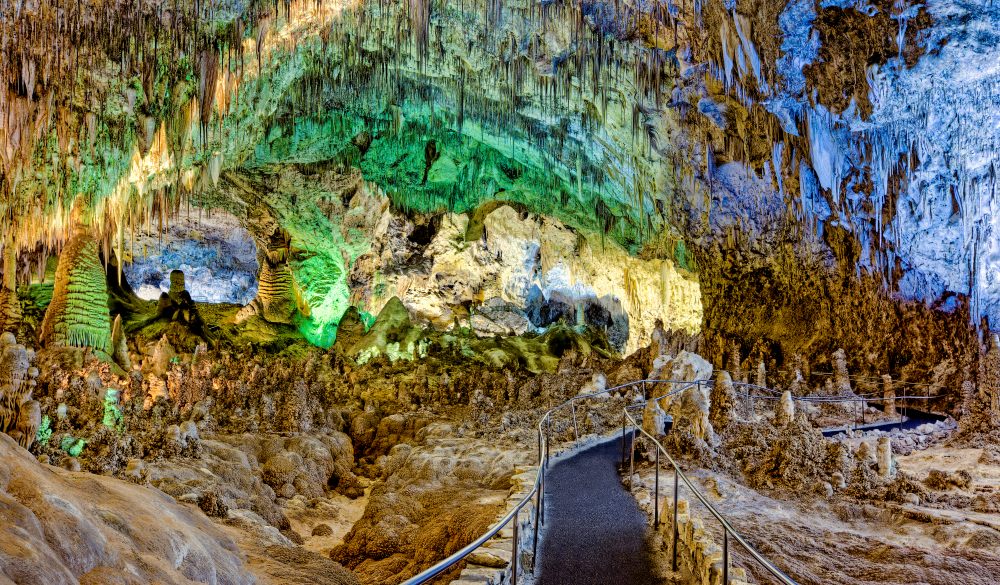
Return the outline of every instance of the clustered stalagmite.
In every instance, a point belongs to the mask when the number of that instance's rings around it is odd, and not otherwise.
[[[34,441],[41,422],[40,403],[32,398],[39,372],[33,363],[35,356],[33,351],[18,343],[14,335],[8,332],[0,335],[0,431],[8,434],[23,448],[29,448]]]

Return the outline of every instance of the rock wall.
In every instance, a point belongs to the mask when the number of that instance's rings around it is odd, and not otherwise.
[[[411,219],[387,207],[365,199],[380,196],[364,190],[356,195],[351,207],[382,209],[382,213],[367,226],[371,231],[372,250],[358,259],[350,276],[354,299],[369,312],[377,313],[388,299],[398,296],[412,313],[442,329],[469,325],[482,335],[510,335],[543,328],[563,317],[572,325],[586,323],[605,331],[615,347],[627,354],[649,345],[657,319],[668,329],[697,333],[701,323],[701,302],[697,276],[677,268],[672,260],[635,258],[613,241],[585,235],[553,219],[518,210],[518,206],[500,204],[468,214],[449,214]]]

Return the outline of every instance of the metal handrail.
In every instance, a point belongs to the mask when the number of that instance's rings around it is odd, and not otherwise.
[[[928,393],[923,396],[907,395],[888,397],[875,397],[863,395],[847,396],[790,396],[794,402],[804,402],[814,404],[858,403],[861,424],[865,424],[865,410],[870,402],[881,403],[888,402],[916,400],[928,402],[935,397]],[[740,382],[733,382],[733,388],[742,390],[743,397],[749,400],[751,411],[753,411],[756,400],[781,401],[781,394],[776,390],[755,384]],[[901,428],[903,419],[908,416],[908,406],[904,401],[901,409],[897,408],[899,417],[897,421]],[[756,390],[764,393],[758,394],[752,394]]]
[[[797,585],[797,583],[775,566],[745,540],[701,493],[685,475],[678,464],[669,454],[660,442],[641,427],[629,413],[629,409],[624,407],[622,437],[624,454],[626,435],[626,420],[630,421],[637,430],[650,439],[656,446],[656,470],[654,502],[654,524],[659,525],[659,457],[662,452],[674,469],[674,490],[672,556],[672,569],[677,571],[677,544],[679,535],[678,516],[678,478],[682,481],[695,496],[720,523],[724,531],[723,558],[723,584],[729,585],[729,536],[733,538],[762,566],[774,577],[785,585]],[[634,468],[634,439],[632,443],[629,488],[632,489],[632,472]],[[696,381],[700,387],[702,381]]]
[[[645,404],[646,384],[686,384],[683,388],[678,389],[657,398],[667,397],[685,390],[699,383],[697,382],[666,380],[638,380],[596,392],[574,396],[545,412],[537,423],[538,437],[538,472],[531,489],[514,508],[475,540],[429,568],[405,581],[400,585],[419,585],[425,583],[456,565],[500,532],[513,520],[514,524],[511,565],[512,569],[511,585],[517,585],[518,532],[517,521],[520,511],[531,502],[532,498],[536,498],[536,511],[533,529],[533,548],[537,551],[538,532],[539,524],[544,525],[544,492],[545,470],[549,462],[549,443],[548,430],[550,426],[552,413],[568,405],[573,409],[574,429],[574,442],[579,441],[579,431],[576,424],[575,401],[607,394],[630,387],[642,386]]]

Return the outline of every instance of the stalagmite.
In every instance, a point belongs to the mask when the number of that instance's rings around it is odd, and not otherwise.
[[[864,440],[859,445],[856,454],[857,460],[865,464],[870,465],[877,463],[877,458],[875,450],[870,441]]]
[[[733,418],[732,410],[735,406],[736,396],[732,379],[729,373],[725,371],[720,371],[711,390],[710,399],[709,420],[716,431],[721,432],[729,426]]]
[[[795,407],[792,395],[789,391],[784,391],[780,397],[775,414],[775,426],[782,427],[789,425],[794,420],[795,412]]]
[[[653,361],[660,357],[668,354],[670,348],[666,332],[664,328],[662,319],[656,319],[654,323],[654,329],[651,335],[652,343],[652,353],[651,357]]]
[[[666,414],[660,406],[659,401],[653,400],[648,400],[643,411],[642,426],[645,431],[654,437],[664,436],[666,419]]]
[[[8,237],[4,244],[3,251],[3,280],[0,289],[0,330],[11,331],[17,329],[21,322],[22,316],[20,304],[16,293],[17,277],[17,253],[13,239]]]
[[[839,395],[848,395],[852,393],[850,379],[847,364],[846,352],[842,349],[837,349],[834,353],[832,357],[834,380],[834,390]]]
[[[757,370],[756,380],[755,382],[757,386],[762,387],[766,387],[766,368],[763,360],[759,362]]]
[[[74,232],[59,258],[52,299],[43,320],[40,338],[43,344],[50,347],[63,346],[83,348],[87,346],[109,357],[111,350],[111,323],[108,302],[108,292],[104,268],[99,255],[98,244],[89,233],[87,224],[82,221],[82,200],[78,200],[74,208],[75,222]]]
[[[744,373],[742,370],[742,360],[740,352],[740,343],[734,340],[730,344],[730,362],[729,366],[733,379],[745,382]]]
[[[32,398],[39,370],[32,366],[34,352],[19,344],[13,334],[8,332],[0,336],[0,432],[6,433],[16,440],[23,448],[29,448],[34,440],[40,421],[40,407],[38,402]]]
[[[35,400],[27,400],[21,404],[19,408],[17,421],[13,431],[8,433],[15,439],[22,448],[29,449],[35,440],[37,432],[41,423],[41,411],[39,402]]]
[[[891,375],[886,374],[882,376],[883,386],[883,407],[885,414],[895,415],[896,411],[895,398],[896,396]]]
[[[258,293],[252,302],[241,310],[237,318],[237,322],[245,320],[254,315],[258,315],[267,322],[288,324],[292,323],[299,307],[296,300],[297,295],[293,275],[287,263],[283,261],[274,263],[268,260],[266,255],[260,255],[260,269],[258,279]]]
[[[992,335],[992,341],[987,361],[987,379],[989,380],[988,391],[988,402],[991,416],[995,422],[1000,421],[1000,336],[996,335]]]
[[[877,463],[879,476],[885,479],[892,477],[895,473],[891,439],[888,437],[880,437],[878,441],[877,450]]]
[[[169,279],[169,286],[168,295],[170,299],[176,303],[182,302],[182,295],[186,290],[184,271],[174,269],[170,272]]]
[[[804,380],[801,372],[797,368],[793,373],[793,378],[789,386],[789,391],[793,396],[798,396],[803,394],[803,386]]]
[[[979,386],[981,399],[988,410],[988,415],[995,420],[1000,420],[1000,336],[995,334],[990,337],[989,347],[982,361],[982,376]]]
[[[112,329],[112,335],[111,335],[113,355],[112,356],[113,360],[126,371],[131,370],[131,360],[129,354],[121,315],[120,314],[115,317]]]
[[[298,290],[288,259],[290,248],[290,234],[275,226],[269,235],[257,238],[259,271],[258,278],[258,291],[254,300],[237,314],[237,322],[241,322],[255,315],[270,323],[292,324],[298,314],[308,314],[308,308]]]

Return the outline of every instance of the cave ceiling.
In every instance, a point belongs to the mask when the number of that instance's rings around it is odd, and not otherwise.
[[[1000,122],[1000,8],[991,2],[935,0],[924,3],[835,0],[658,2],[350,1],[251,1],[47,0],[3,3],[0,109],[0,210],[8,245],[23,251],[56,253],[69,237],[73,202],[82,200],[103,248],[124,255],[131,233],[201,207],[225,208],[252,225],[277,223],[301,252],[295,270],[308,301],[326,321],[336,321],[349,303],[348,272],[371,243],[355,239],[321,204],[339,193],[335,179],[356,169],[405,213],[472,212],[498,200],[618,244],[634,256],[668,259],[681,265],[688,249],[706,270],[754,270],[788,244],[801,263],[870,278],[893,295],[950,309],[961,296],[972,321],[1000,316],[1000,245],[995,182]],[[737,260],[727,251],[741,241]]]

